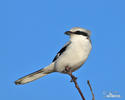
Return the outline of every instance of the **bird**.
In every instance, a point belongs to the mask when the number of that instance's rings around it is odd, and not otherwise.
[[[45,67],[40,69],[40,70],[34,72],[21,78],[20,78],[17,80],[15,82],[16,85],[22,85],[33,81],[49,74],[54,72],[58,72],[61,73],[66,74],[66,68],[70,69],[71,72],[73,72],[80,68],[85,62],[87,59],[91,51],[92,47],[90,36],[91,36],[91,32],[88,30],[84,28],[78,27],[74,27],[72,28],[68,31],[65,32],[65,34],[69,36],[70,39],[69,40],[62,48],[57,54],[54,58],[52,62],[52,63]]]

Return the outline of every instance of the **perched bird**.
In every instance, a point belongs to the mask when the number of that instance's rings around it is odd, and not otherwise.
[[[57,54],[53,60],[51,64],[46,67],[39,70],[23,77],[15,81],[15,84],[18,85],[27,83],[33,81],[37,79],[53,72],[54,72],[66,73],[66,67],[68,66],[72,72],[73,72],[81,67],[84,63],[88,57],[90,53],[92,47],[90,37],[91,33],[90,31],[83,28],[77,27],[75,27],[70,30],[71,31],[66,31],[65,34],[70,36],[70,39]]]

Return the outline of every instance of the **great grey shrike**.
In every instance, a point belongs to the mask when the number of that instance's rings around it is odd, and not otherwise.
[[[92,47],[90,37],[91,33],[90,31],[83,28],[77,27],[75,27],[70,30],[71,31],[66,31],[65,34],[70,36],[70,39],[57,54],[53,60],[51,64],[46,67],[39,70],[23,77],[15,81],[15,84],[18,85],[27,83],[35,80],[51,73],[54,72],[66,73],[65,69],[68,65],[69,66],[72,72],[73,72],[81,67],[84,63],[88,57],[88,56],[90,53]]]

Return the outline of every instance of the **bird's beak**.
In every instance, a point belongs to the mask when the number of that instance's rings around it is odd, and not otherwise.
[[[67,35],[69,35],[73,32],[69,31],[66,31],[65,34]]]

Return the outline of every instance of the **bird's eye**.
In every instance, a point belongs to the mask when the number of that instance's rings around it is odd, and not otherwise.
[[[82,32],[79,31],[74,32],[78,34]]]

